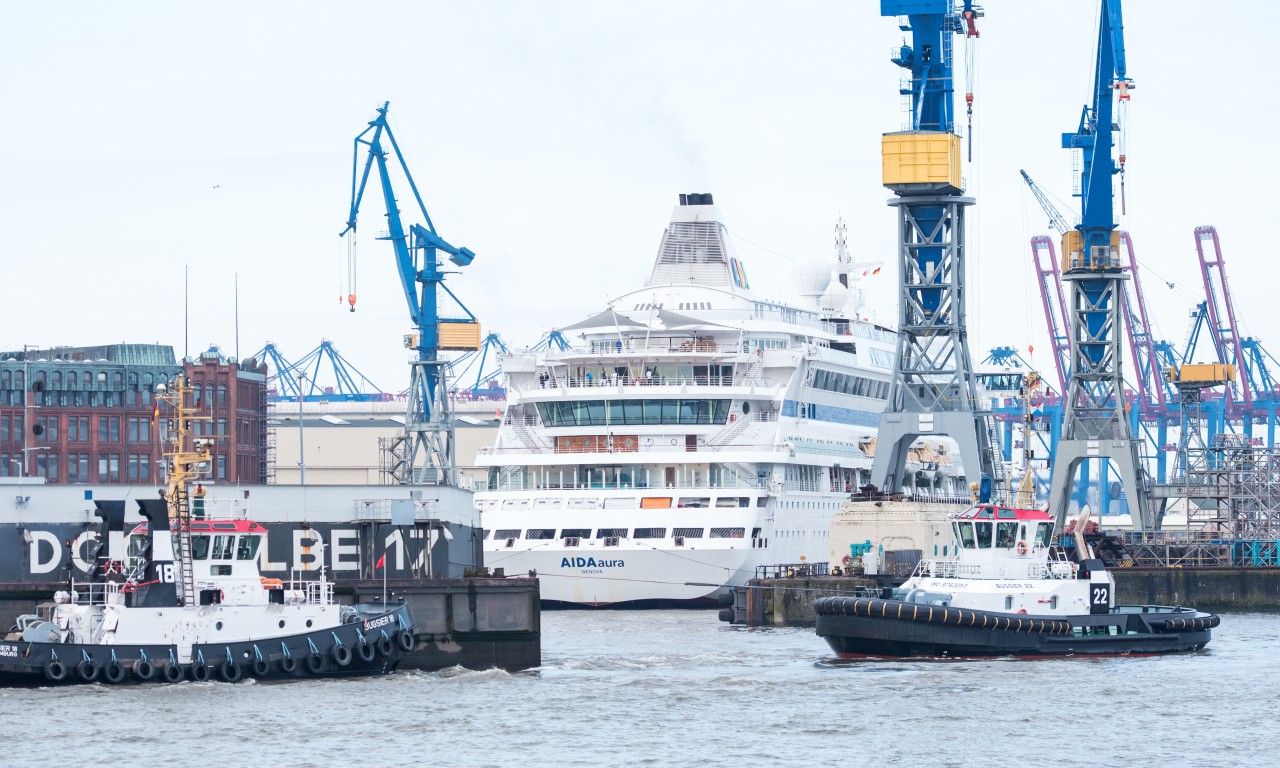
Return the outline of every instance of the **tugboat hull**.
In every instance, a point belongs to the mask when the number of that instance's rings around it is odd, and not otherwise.
[[[1211,629],[1220,623],[1217,616],[1188,609],[1162,606],[1118,606],[1104,613],[1064,616],[1007,614],[885,599],[840,597],[819,599],[815,604],[818,633],[840,657],[953,657],[1113,655],[1152,655],[1200,650],[1210,641]]]
[[[0,685],[37,685],[87,683],[130,683],[222,680],[233,683],[249,677],[261,680],[288,679],[303,677],[365,676],[394,673],[404,654],[414,649],[413,621],[406,605],[392,611],[366,617],[358,621],[306,632],[251,641],[193,644],[189,663],[181,663],[177,645],[82,644],[12,640],[0,641]]]

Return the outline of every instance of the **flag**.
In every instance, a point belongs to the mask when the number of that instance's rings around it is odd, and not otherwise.
[[[151,419],[153,425],[158,419],[160,407],[159,401],[157,398],[155,401],[153,412]]]
[[[862,276],[868,276],[868,271],[864,269]]]
[[[375,565],[375,569],[382,568],[385,566],[385,551]]]
[[[877,275],[881,273],[881,269],[880,267],[876,267],[872,272],[873,275]]]

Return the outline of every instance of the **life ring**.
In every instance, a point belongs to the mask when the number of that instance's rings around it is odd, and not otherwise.
[[[1027,552],[1027,545],[1025,541],[1019,540],[1016,545],[1016,551],[1019,556],[1025,556]]]
[[[308,671],[312,674],[320,674],[324,667],[324,658],[318,653],[310,653],[306,660],[306,666]]]
[[[263,677],[270,673],[271,669],[270,662],[263,658],[260,657],[255,659],[252,665],[252,671],[255,677]]]
[[[391,655],[394,649],[394,644],[392,638],[383,633],[376,642],[376,649],[379,655],[385,658]]]
[[[183,670],[181,666],[175,663],[166,664],[162,669],[162,674],[166,682],[173,683],[179,683],[183,678]]]
[[[291,674],[295,672],[297,665],[296,660],[291,656],[285,656],[280,659],[280,670],[286,674]]]
[[[149,681],[155,676],[155,667],[147,659],[137,659],[133,665],[133,673],[142,681]]]
[[[416,640],[412,633],[408,630],[401,630],[397,635],[397,642],[398,646],[402,652],[407,653],[412,652],[416,645]]]
[[[844,566],[848,566],[852,564],[853,560],[851,555],[847,554],[843,556],[841,561]]]
[[[207,682],[210,678],[210,668],[202,664],[195,664],[190,669],[191,679],[195,682]]]
[[[76,671],[78,676],[82,681],[92,683],[98,678],[100,671],[99,667],[90,659],[84,659],[77,664]]]
[[[219,666],[218,670],[220,678],[226,682],[231,683],[238,682],[242,676],[242,669],[233,660],[228,659]]]
[[[52,659],[44,664],[43,669],[44,674],[47,679],[53,682],[59,682],[65,679],[67,672],[65,665],[57,659]]]
[[[376,654],[374,646],[367,641],[362,641],[356,645],[355,650],[357,656],[363,663],[368,663],[373,661]]]
[[[125,671],[120,663],[113,659],[104,666],[103,671],[103,675],[106,681],[110,683],[118,683],[122,681],[125,675]]]
[[[338,666],[343,667],[349,665],[352,659],[352,651],[348,646],[342,645],[335,645],[331,651],[331,655],[333,660]]]
[[[1028,613],[1026,609],[1025,608],[1022,608],[1018,609],[1017,614],[1021,615],[1025,615]]]

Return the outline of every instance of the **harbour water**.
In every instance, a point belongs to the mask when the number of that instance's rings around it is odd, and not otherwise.
[[[723,626],[714,611],[544,612],[542,668],[522,673],[454,671],[400,674],[381,679],[161,686],[104,686],[0,690],[0,766],[52,761],[65,765],[372,766],[619,766],[1014,765],[1095,766],[1124,760],[1143,765],[1253,765],[1270,763],[1275,749],[1266,736],[1280,718],[1280,641],[1274,614],[1227,614],[1204,653],[1152,658],[962,661],[839,661],[810,629],[748,629]]]

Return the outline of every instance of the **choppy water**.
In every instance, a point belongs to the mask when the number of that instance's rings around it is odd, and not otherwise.
[[[630,765],[787,766],[1162,765],[1235,766],[1272,764],[1276,723],[1280,720],[1280,615],[1229,615],[1200,654],[1152,658],[962,661],[837,661],[811,629],[733,629],[717,622],[715,611],[573,612],[544,613],[544,667],[527,673],[477,672],[407,673],[371,680],[69,688],[0,691],[0,765],[243,766],[617,766]]]

